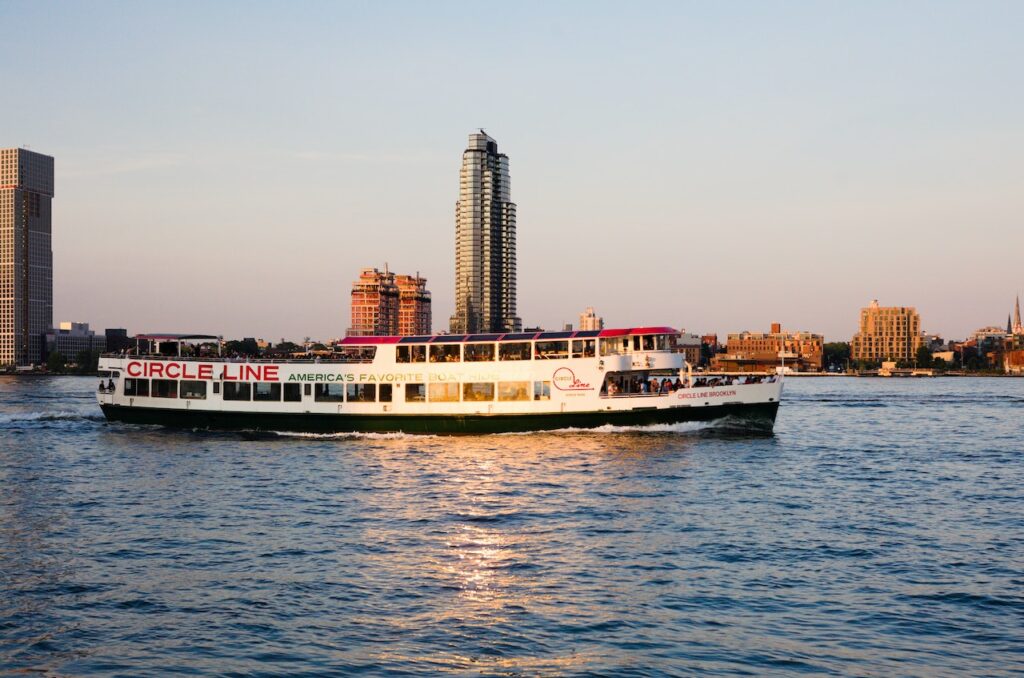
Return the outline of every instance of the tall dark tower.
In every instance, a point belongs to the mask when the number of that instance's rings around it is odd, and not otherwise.
[[[0,365],[26,366],[42,361],[43,336],[52,326],[52,229],[51,204],[54,193],[54,158],[20,148],[0,149]]]
[[[470,135],[468,147],[464,152],[460,176],[460,193],[456,208],[456,241],[455,312],[450,321],[450,332],[457,334],[488,332],[512,332],[521,330],[521,320],[516,314],[516,205],[510,200],[510,182],[507,155],[498,153],[496,141],[482,130]]]

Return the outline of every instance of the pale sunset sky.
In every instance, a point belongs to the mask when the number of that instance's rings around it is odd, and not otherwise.
[[[924,329],[957,339],[984,325],[1003,325],[1024,278],[1024,2],[459,3],[455,2],[147,2],[43,3],[2,0],[3,56],[0,60],[0,147],[23,146],[56,157],[54,216],[54,318],[138,331],[177,331],[292,339],[341,337],[349,322],[349,287],[362,266],[377,266],[428,277],[436,329],[445,329],[453,309],[454,213],[462,151],[471,132],[482,126],[509,156],[513,199],[518,205],[519,313],[525,324],[556,329],[592,305],[610,326],[666,324],[701,333],[767,329],[771,321],[846,342],[868,302],[918,307]]]

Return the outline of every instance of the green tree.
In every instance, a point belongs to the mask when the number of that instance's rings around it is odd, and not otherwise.
[[[233,340],[225,342],[224,349],[225,353],[229,355],[234,354],[255,357],[259,357],[259,349],[255,338],[246,338],[242,340]]]
[[[921,368],[926,368],[931,367],[933,362],[932,351],[926,346],[921,346],[916,353],[916,358],[917,366]]]
[[[99,352],[84,349],[77,352],[75,361],[77,372],[82,374],[95,373],[98,368]]]
[[[53,351],[49,353],[47,360],[47,371],[53,373],[60,373],[64,371],[66,367],[66,358],[61,352]]]
[[[826,369],[841,368],[845,368],[850,357],[850,345],[846,342],[830,342],[823,345],[823,364]]]

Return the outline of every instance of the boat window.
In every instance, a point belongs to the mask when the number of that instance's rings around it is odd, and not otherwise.
[[[100,378],[107,379],[105,378],[110,378],[112,375],[111,371],[107,370],[98,370],[96,375]]]
[[[604,338],[600,339],[600,351],[602,356],[616,355],[628,353],[628,338],[624,337],[614,337],[612,338]]]
[[[466,344],[464,358],[466,362],[491,361],[495,360],[495,345],[492,343],[479,343],[475,344]]]
[[[503,343],[499,344],[499,359],[503,361],[522,360],[530,360],[531,356],[530,343],[526,342],[514,342],[510,343]]]
[[[346,389],[346,397],[349,402],[376,402],[376,384],[347,384]]]
[[[595,352],[596,348],[594,339],[586,339],[582,340],[572,340],[572,358],[588,358],[595,357]]]
[[[655,350],[655,335],[646,335],[642,337],[642,344],[643,350],[648,351]]]
[[[138,379],[126,378],[124,382],[124,394],[128,396],[149,396],[149,379]]]
[[[499,382],[497,392],[499,401],[526,401],[530,400],[529,390],[531,382],[523,381],[517,382]]]
[[[314,400],[318,402],[342,402],[344,394],[344,385],[335,383],[314,384]]]
[[[299,402],[302,400],[301,389],[302,384],[294,383],[285,383],[283,386],[283,400],[286,402]]]
[[[438,382],[429,384],[429,401],[434,402],[459,402],[459,384],[451,382]]]
[[[457,344],[441,344],[437,345],[431,345],[429,353],[431,363],[450,362],[459,362],[461,345]]]
[[[550,400],[550,381],[540,381],[538,382],[534,382],[534,400]]]
[[[463,383],[463,401],[494,401],[494,396],[495,388],[493,383]]]
[[[228,401],[249,401],[251,398],[251,384],[243,382],[241,383],[226,382],[224,384],[223,400]]]
[[[405,398],[406,402],[426,402],[426,386],[422,383],[407,383],[405,386]]]
[[[396,347],[396,362],[401,363],[426,362],[426,346],[422,345],[401,345]]]
[[[381,402],[392,402],[392,384],[381,384],[379,387],[379,395],[378,400]]]
[[[281,400],[281,383],[255,382],[253,385],[253,401],[274,401],[276,402]]]
[[[303,391],[305,396],[310,396],[311,394],[312,389],[312,385],[307,383],[303,385]]]
[[[534,353],[535,359],[563,359],[568,358],[568,341],[539,341],[535,343],[535,349]]]
[[[675,350],[677,343],[677,335],[667,334],[655,336],[655,350]]]
[[[212,385],[213,390],[213,394],[220,394],[220,386],[221,386],[220,382],[213,382]]]
[[[184,399],[206,399],[207,389],[207,385],[205,381],[193,380],[183,380],[179,382],[180,397]]]
[[[164,379],[152,379],[152,396],[160,398],[177,398],[177,381]]]

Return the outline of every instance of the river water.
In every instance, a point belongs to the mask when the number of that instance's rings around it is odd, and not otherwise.
[[[457,674],[472,675],[666,675],[691,674],[1005,675],[1024,671],[1024,379],[790,379],[774,435],[744,435],[715,426],[469,437],[241,435],[170,431],[104,423],[93,397],[94,378],[0,378],[0,672],[82,675],[222,674],[245,675]]]

